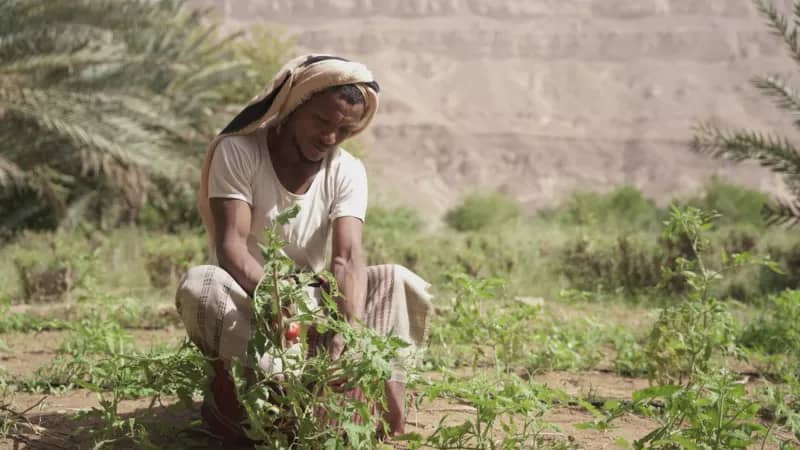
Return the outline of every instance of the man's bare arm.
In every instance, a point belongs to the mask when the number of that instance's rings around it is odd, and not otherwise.
[[[232,276],[248,293],[252,295],[263,273],[262,265],[248,252],[247,241],[251,224],[251,207],[245,202],[237,199],[211,198],[210,205],[214,224],[215,234],[214,238],[218,264]]]
[[[335,220],[333,225],[332,254],[331,271],[335,277],[342,295],[337,301],[340,310],[351,323],[365,319],[365,308],[367,285],[367,275],[363,252],[362,242],[363,222],[357,218],[353,217],[340,217]]]

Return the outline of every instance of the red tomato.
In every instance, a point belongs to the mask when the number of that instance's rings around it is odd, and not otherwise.
[[[299,322],[291,322],[288,326],[285,332],[285,336],[287,340],[293,341],[299,337],[301,331],[301,327]]]

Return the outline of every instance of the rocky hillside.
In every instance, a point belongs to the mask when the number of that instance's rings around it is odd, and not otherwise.
[[[557,200],[576,188],[607,189],[620,184],[633,184],[659,200],[695,190],[716,173],[747,185],[774,192],[782,190],[779,180],[764,170],[750,166],[734,166],[691,154],[686,145],[697,119],[714,119],[730,124],[789,133],[790,125],[748,84],[752,75],[770,72],[789,73],[794,67],[749,0],[206,0],[217,7],[231,28],[256,22],[274,23],[296,36],[302,51],[333,52],[368,64],[384,88],[380,116],[365,140],[369,148],[368,166],[373,183],[379,191],[432,212],[453,205],[465,192],[489,188],[510,193],[531,209]]]

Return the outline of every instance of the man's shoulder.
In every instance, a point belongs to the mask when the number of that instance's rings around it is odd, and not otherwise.
[[[239,153],[245,153],[254,155],[258,154],[259,146],[259,131],[256,132],[242,135],[233,135],[223,136],[220,140],[217,148],[224,151],[233,151]]]
[[[333,156],[331,163],[331,167],[338,172],[343,172],[347,173],[353,171],[364,171],[364,167],[361,160],[343,148],[339,147],[337,151]]]

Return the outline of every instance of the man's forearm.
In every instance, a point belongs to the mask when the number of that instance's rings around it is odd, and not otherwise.
[[[217,256],[219,265],[229,273],[246,292],[252,296],[263,274],[263,268],[253,256],[249,252],[245,246],[229,245],[224,245],[219,249],[217,249]]]
[[[367,285],[367,276],[366,267],[361,258],[357,257],[349,259],[338,257],[333,259],[332,264],[332,272],[336,280],[342,295],[341,298],[336,299],[339,310],[351,323],[365,320],[365,309]]]

